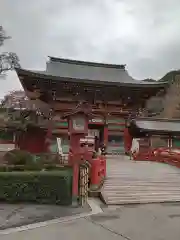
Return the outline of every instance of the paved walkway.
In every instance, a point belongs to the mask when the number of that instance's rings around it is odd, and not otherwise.
[[[34,228],[27,230],[23,229],[16,231],[0,231],[0,240],[30,240],[34,239],[43,240],[57,240],[61,239],[63,240],[70,239],[77,240],[81,239],[88,240],[96,239],[101,240],[115,240],[113,239],[123,240],[180,240],[180,230],[179,226],[180,218],[180,202],[168,203],[142,204],[114,205],[104,205],[99,200],[98,204],[102,210],[100,213],[96,204],[93,208],[97,208],[93,215],[87,214],[76,217],[69,218],[59,222],[51,222],[51,224],[40,225]],[[155,165],[149,165],[151,172]],[[141,175],[147,176],[147,172],[141,172]],[[176,172],[175,168],[172,169],[172,176]],[[165,167],[164,172],[164,176],[168,175]],[[126,159],[121,158],[122,163]],[[116,163],[117,159],[113,158]],[[112,162],[108,162],[108,164],[112,164]],[[155,172],[158,171],[154,169]]]
[[[115,240],[113,239],[124,240],[179,240],[180,232],[179,224],[180,218],[180,204],[156,204],[116,206],[104,206],[104,212],[99,214],[62,223],[51,224],[51,225],[30,230],[4,235],[0,233],[0,240],[30,240],[34,239],[43,240],[60,240],[58,239],[67,240],[71,239],[76,240],[82,239],[87,240],[97,239],[100,240]]]
[[[173,202],[180,201],[180,170],[175,167],[161,163],[147,162],[136,162],[131,160],[126,156],[114,156],[108,158],[107,163],[107,178],[102,189],[102,195],[104,199],[107,204],[118,204],[141,203],[166,202]]]
[[[25,204],[2,204],[1,202],[0,207],[0,230],[1,230],[14,227],[18,227],[24,225],[55,219],[69,216],[73,216],[78,214],[90,212],[90,208],[88,205],[83,207],[75,208],[68,206],[49,205]]]

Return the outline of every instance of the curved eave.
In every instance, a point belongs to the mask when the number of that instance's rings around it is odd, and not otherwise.
[[[22,69],[20,68],[16,68],[17,75],[18,75],[21,82],[22,82],[22,77],[27,77],[27,76],[41,79],[45,79],[59,81],[73,82],[82,83],[99,85],[108,86],[119,86],[130,87],[134,88],[132,87],[138,88],[136,87],[143,88],[162,88],[166,86],[167,84],[167,82],[162,82],[150,83],[144,82],[138,83],[138,80],[137,83],[128,83],[118,82],[120,83],[114,82],[110,82],[97,80],[79,79],[73,78],[69,78],[57,76],[50,75],[44,72],[42,72],[42,73],[29,70]]]
[[[171,120],[163,118],[139,118],[132,120],[130,123],[129,129],[131,134],[135,136],[141,136],[145,135],[149,133],[163,134],[170,135],[176,134],[180,135],[180,119],[171,119]],[[143,122],[149,123],[147,124],[145,124],[146,127],[143,127],[144,124],[140,124]],[[152,125],[153,122],[153,127]],[[149,126],[147,125],[149,124]]]

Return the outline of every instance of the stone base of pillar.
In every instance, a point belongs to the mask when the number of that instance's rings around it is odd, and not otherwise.
[[[79,207],[79,197],[77,196],[73,196],[72,199],[72,206],[75,207]]]
[[[91,184],[90,186],[90,190],[93,191],[97,191],[100,187],[100,185],[96,184]]]

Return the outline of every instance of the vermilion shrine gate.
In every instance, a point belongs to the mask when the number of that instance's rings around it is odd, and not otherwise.
[[[96,116],[88,121],[88,135],[92,136],[96,136],[96,142],[99,146],[104,143],[107,147],[107,153],[124,153],[124,128],[126,119],[131,115],[136,116],[145,106],[146,100],[155,95],[160,91],[166,91],[166,83],[160,82],[152,82],[138,81],[129,76],[127,71],[124,65],[118,65],[87,62],[50,57],[45,71],[31,71],[23,69],[16,69],[18,76],[27,95],[31,99],[43,104],[47,104],[49,108],[53,109],[53,113],[52,120],[54,123],[52,130],[53,137],[50,148],[52,152],[57,151],[57,144],[56,137],[61,138],[62,150],[64,154],[69,152],[68,124],[66,119],[62,119],[62,116],[68,112],[74,110],[80,102],[87,102],[92,108],[92,113]],[[26,147],[35,152],[40,152],[44,151],[44,143],[46,136],[44,130],[39,130],[36,135],[36,139],[30,140],[30,136],[27,137],[31,143]],[[40,129],[43,124],[43,120],[39,125]]]
[[[106,175],[106,167],[104,163],[104,158],[102,155],[93,158],[93,153],[94,147],[92,142],[88,141],[88,137],[96,137],[96,143],[98,148],[104,144],[108,153],[112,153],[116,152],[121,153],[127,152],[130,150],[133,134],[124,126],[128,119],[136,118],[142,112],[145,107],[147,100],[160,92],[163,94],[166,92],[167,84],[162,82],[151,82],[137,81],[130,77],[127,72],[124,65],[116,65],[86,62],[49,57],[50,58],[45,71],[31,71],[23,69],[16,69],[18,76],[27,95],[31,100],[38,104],[46,106],[50,114],[48,118],[42,119],[37,118],[37,125],[29,126],[23,138],[19,140],[18,144],[21,148],[36,154],[43,152],[57,152],[57,138],[61,139],[62,153],[68,153],[69,164],[73,166],[74,177],[73,186],[73,199],[77,200],[78,167],[83,162],[87,161],[92,165],[90,181],[91,185],[96,188],[99,183]],[[116,203],[116,201],[111,199],[107,201]],[[86,111],[90,105],[91,111],[87,112]],[[114,181],[112,186],[119,186]],[[81,109],[86,103],[86,108]],[[110,185],[107,185],[108,190]]]

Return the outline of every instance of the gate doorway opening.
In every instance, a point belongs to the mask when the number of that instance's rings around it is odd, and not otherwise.
[[[93,124],[89,124],[88,131],[88,135],[91,136],[95,137],[95,149],[97,152],[98,148],[100,148],[104,142],[104,125]]]
[[[124,139],[123,135],[118,134],[118,135],[115,133],[109,133],[108,139],[108,143],[107,152],[110,154],[124,154]]]

